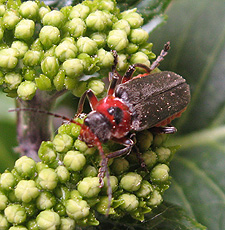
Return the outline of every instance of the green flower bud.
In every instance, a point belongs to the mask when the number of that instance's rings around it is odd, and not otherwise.
[[[32,180],[20,180],[15,189],[15,194],[16,196],[19,200],[27,203],[33,200],[39,195],[39,191],[35,184],[36,183]]]
[[[42,22],[44,26],[48,25],[53,26],[60,28],[64,25],[65,19],[65,18],[62,12],[55,10],[54,10],[50,12],[45,14],[43,18],[42,17]]]
[[[118,59],[117,70],[120,71],[124,71],[128,68],[128,64],[126,55],[124,54],[120,54],[118,55]]]
[[[77,85],[78,83],[77,79],[72,78],[68,77],[65,77],[64,82],[65,88],[69,90],[73,90]]]
[[[8,202],[8,198],[7,197],[4,193],[0,192],[0,211],[4,210],[7,206]],[[1,223],[0,225],[0,230],[1,228]]]
[[[46,14],[50,12],[51,11],[49,7],[41,7],[39,10],[39,17],[42,19],[45,15]]]
[[[142,180],[142,178],[139,174],[132,172],[130,172],[126,174],[121,178],[120,185],[121,187],[126,190],[131,192],[136,191],[140,188]]]
[[[98,173],[97,169],[93,166],[89,165],[83,170],[83,176],[86,177],[96,177]]]
[[[139,204],[139,202],[137,198],[134,194],[123,194],[119,196],[119,200],[122,200],[123,202],[121,206],[119,207],[122,209],[126,211],[126,212],[130,212],[136,210],[138,208]]]
[[[0,5],[0,17],[3,17],[5,13],[6,9],[6,6],[4,5]]]
[[[70,178],[70,174],[68,170],[65,166],[60,165],[60,166],[57,167],[55,171],[57,174],[58,178],[61,183],[63,183],[67,182]]]
[[[41,63],[41,68],[43,73],[49,77],[51,79],[57,74],[59,67],[59,63],[57,58],[53,56],[49,56],[45,58],[44,58]]]
[[[38,155],[40,159],[41,159],[43,163],[48,164],[49,164],[53,163],[56,159],[57,155],[54,150],[53,147],[53,143],[50,141],[43,141],[41,144],[41,145],[38,151]]]
[[[153,140],[153,136],[152,133],[147,130],[145,130],[143,131],[138,133],[137,136],[137,142],[140,152],[144,152],[149,149],[150,145],[151,146]]]
[[[113,192],[115,192],[117,190],[118,186],[118,180],[116,176],[110,176],[110,183],[112,191]],[[107,192],[108,184],[107,179],[108,178],[104,177],[104,185],[102,189],[103,192],[104,190],[105,194]]]
[[[86,25],[82,19],[78,18],[74,18],[66,24],[66,28],[72,37],[77,38],[83,35],[86,31]]]
[[[160,191],[154,190],[149,200],[147,200],[147,205],[150,206],[156,207],[157,206],[163,201],[163,199],[160,193],[158,192]]]
[[[36,171],[39,173],[41,170],[49,168],[47,164],[45,164],[42,162],[37,162],[36,165]]]
[[[157,165],[153,168],[151,172],[150,177],[152,181],[153,182],[158,183],[162,183],[168,181],[169,177],[169,167],[165,164],[159,164]]]
[[[71,136],[71,127],[72,123],[64,123],[66,124],[62,124],[58,129],[58,134],[66,134],[70,136]]]
[[[9,229],[9,225],[10,225],[5,216],[1,214],[0,215],[0,229],[3,230],[8,230]]]
[[[54,211],[60,215],[61,216],[65,216],[66,214],[66,210],[65,206],[61,203],[57,203],[54,207]]]
[[[19,56],[19,51],[18,53],[17,49],[13,48],[8,48],[4,49],[1,49],[0,52],[0,67],[4,68],[8,68],[10,69],[15,68],[18,62],[18,61],[17,57]]]
[[[100,48],[101,48],[105,46],[106,44],[106,34],[97,32],[92,34],[91,34],[90,38],[97,43],[99,49]]]
[[[130,26],[128,22],[126,20],[122,19],[120,20],[113,24],[113,25],[112,29],[117,30],[121,30],[125,31],[128,36],[130,33]]]
[[[169,159],[171,155],[171,152],[169,148],[161,147],[159,147],[155,149],[155,151],[158,157],[158,161],[161,163],[166,163]]]
[[[19,97],[23,100],[31,100],[35,94],[37,89],[36,84],[34,82],[30,81],[25,81],[21,83],[18,87],[17,91],[18,97]]]
[[[13,226],[8,229],[10,230],[28,230],[26,227],[19,225],[15,226]]]
[[[13,89],[17,89],[17,88],[22,81],[22,76],[18,73],[12,72],[10,72],[6,74],[5,77],[5,82],[7,85],[8,89],[13,90]]]
[[[43,51],[43,47],[42,43],[41,43],[39,38],[37,38],[31,45],[30,49],[34,51],[39,51],[39,52]]]
[[[19,39],[27,40],[31,38],[32,37],[34,33],[35,25],[34,21],[27,19],[23,19],[16,25],[15,32],[15,37]]]
[[[82,200],[76,200],[70,199],[66,201],[66,211],[68,216],[76,221],[77,220],[87,217],[89,214],[89,210],[90,208],[86,201]]]
[[[59,91],[63,89],[64,87],[65,74],[63,70],[59,70],[59,71],[55,77],[54,76],[53,83],[57,91]]]
[[[77,97],[81,97],[87,89],[87,82],[81,81],[79,81],[74,87],[74,89],[72,91],[73,95]]]
[[[85,21],[86,21],[87,27],[88,27],[95,31],[101,31],[105,30],[108,26],[109,22],[107,21],[109,20],[107,16],[104,12],[98,10],[96,11],[95,11],[89,14]]]
[[[107,68],[112,66],[114,62],[114,58],[112,52],[109,52],[103,49],[99,49],[97,52],[97,56],[99,60],[99,62],[97,63],[100,67],[104,67]]]
[[[19,59],[20,57],[20,59],[24,57],[24,55],[28,50],[28,46],[25,42],[19,41],[14,41],[11,46],[11,48],[13,48],[17,49],[19,54],[18,57]]]
[[[60,225],[60,216],[55,212],[50,210],[46,210],[41,212],[40,213],[36,218],[37,224],[37,225],[39,228],[39,229],[43,230],[58,229]]]
[[[150,66],[150,60],[149,62],[148,57],[145,53],[141,52],[138,52],[132,55],[130,60],[131,64],[140,63],[144,64],[148,66]]]
[[[60,32],[58,28],[53,26],[46,26],[42,27],[42,28],[39,34],[39,36],[40,40],[44,47],[48,49],[49,48],[53,45],[58,43],[60,40]]]
[[[82,4],[78,4],[74,6],[71,11],[69,15],[69,19],[78,18],[85,19],[88,15],[90,11],[90,8],[87,6]]]
[[[85,142],[82,141],[78,139],[74,142],[74,147],[79,151],[83,153],[88,149],[88,147]]]
[[[4,30],[0,25],[0,42],[3,38],[4,34]]]
[[[124,49],[125,49],[128,44],[128,41],[126,32],[122,30],[111,30],[108,35],[107,39],[107,43],[110,48],[119,52],[120,51]]]
[[[20,16],[17,11],[13,11],[9,10],[7,11],[6,11],[3,17],[2,22],[5,28],[9,30],[12,30],[20,20]]]
[[[15,163],[14,169],[15,167],[15,169],[19,174],[21,176],[24,178],[29,178],[33,177],[36,170],[36,162],[32,159],[26,156],[24,156],[20,157]]]
[[[56,199],[54,195],[50,192],[46,191],[42,191],[38,197],[36,201],[37,208],[40,210],[42,210],[51,209],[56,203]]]
[[[107,196],[103,196],[105,197],[100,197],[100,201],[97,203],[96,207],[96,211],[102,214],[106,215],[106,214],[108,211],[108,203],[109,201]],[[116,214],[115,210],[111,207],[110,208],[108,215],[109,213],[109,215]]]
[[[58,57],[61,62],[63,62],[68,59],[73,58],[75,58],[77,55],[78,50],[75,44],[73,44],[73,43],[66,40],[65,40],[56,47],[55,52],[56,56]]]
[[[0,87],[4,82],[4,76],[2,72],[0,70]]]
[[[139,46],[135,44],[131,43],[129,43],[126,48],[125,50],[127,54],[132,54],[136,52],[137,52],[137,51],[139,48]]]
[[[80,53],[86,53],[90,55],[92,55],[96,53],[97,49],[97,43],[91,39],[87,37],[80,37],[79,39],[78,37],[77,46]]]
[[[5,216],[10,223],[15,224],[19,224],[23,223],[26,219],[26,212],[25,210],[21,205],[17,204],[12,204],[8,206],[4,211]]]
[[[60,201],[64,202],[66,200],[70,198],[70,194],[71,194],[69,186],[65,185],[67,186],[64,186],[60,185],[62,186],[57,186],[57,187],[54,191],[54,193],[55,197],[60,199]]]
[[[70,150],[72,151],[68,151],[64,157],[64,158],[63,162],[68,169],[74,171],[78,171],[82,170],[85,164],[86,164],[86,160],[85,156],[78,151],[76,151]]]
[[[37,86],[40,90],[50,90],[52,89],[52,85],[51,81],[48,77],[43,74],[40,74],[39,77],[35,78],[35,82]]]
[[[82,196],[88,198],[96,197],[99,193],[101,189],[99,187],[99,178],[97,177],[86,177],[81,181],[80,181],[77,187],[77,189]]]
[[[162,144],[166,141],[168,136],[165,134],[159,134],[155,135],[153,142],[153,145],[158,147],[162,146]]]
[[[112,171],[117,175],[121,175],[122,174],[126,171],[127,171],[129,167],[129,163],[126,159],[122,158],[118,158],[114,159],[114,160],[111,166]]]
[[[71,230],[75,229],[75,221],[72,219],[68,217],[64,217],[62,218],[61,219],[61,224],[59,230]]]
[[[132,29],[138,28],[142,26],[144,20],[143,19],[140,14],[139,14],[135,11],[138,9],[133,9],[125,11],[121,14],[123,20],[124,18],[130,25]]]
[[[98,9],[103,10],[110,12],[111,12],[113,11],[115,6],[115,2],[110,0],[102,0],[98,2]]]
[[[101,94],[104,90],[104,82],[103,82],[100,80],[91,80],[90,82],[89,80],[88,87],[88,88],[92,90],[93,91],[95,95],[97,95]]]
[[[72,190],[70,194],[70,198],[74,200],[82,200],[82,196],[80,194],[77,190]]]
[[[144,43],[147,42],[147,41],[149,37],[148,33],[146,33],[148,32],[140,28],[137,29],[135,29],[131,30],[131,32],[129,38],[129,39],[131,42],[139,45]]]
[[[64,70],[67,76],[72,77],[70,78],[74,78],[80,76],[82,73],[84,68],[82,63],[81,60],[74,58],[75,59],[70,59],[65,61],[62,65],[62,67]]]
[[[37,225],[36,219],[32,220],[29,220],[27,224],[27,226],[29,230],[39,230],[38,226]]]
[[[54,149],[58,152],[65,152],[69,150],[72,146],[73,145],[73,141],[72,137],[68,136],[70,135],[62,134],[57,134],[54,138],[53,142],[52,142],[54,146]]]
[[[23,3],[22,3],[19,9],[19,13],[23,16],[22,17],[30,19],[36,19],[36,16],[37,18],[39,8],[37,3],[32,1],[28,1]]]
[[[24,65],[31,66],[37,66],[39,64],[41,56],[41,52],[37,51],[29,50],[25,53],[23,60]]]
[[[48,190],[53,190],[57,185],[58,180],[56,172],[52,169],[50,168],[46,168],[48,169],[44,169],[40,171],[38,175],[37,182],[41,187],[42,188]]]
[[[154,166],[157,162],[157,156],[155,152],[148,150],[150,151],[145,152],[142,154],[142,158],[144,161],[147,167],[150,168]]]
[[[143,180],[139,189],[140,190],[138,190],[134,193],[139,197],[144,197],[144,198],[148,196],[149,196],[149,194],[153,192],[153,188],[152,186],[148,181],[144,180]]]

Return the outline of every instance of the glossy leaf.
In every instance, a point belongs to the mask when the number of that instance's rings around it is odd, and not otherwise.
[[[181,205],[192,216],[198,221],[210,229],[216,230],[223,229],[225,225],[225,131],[225,67],[224,63],[225,55],[225,6],[224,1],[217,0],[213,1],[208,0],[190,1],[180,0],[174,2],[167,12],[168,16],[168,23],[150,35],[150,39],[155,46],[154,52],[157,53],[162,49],[162,44],[169,40],[172,47],[169,54],[160,67],[163,70],[171,70],[183,76],[191,86],[192,100],[186,112],[174,124],[178,129],[177,137],[170,137],[171,144],[178,144],[182,145],[181,149],[176,155],[171,165],[173,179],[171,187],[166,194],[166,199],[171,202]]]

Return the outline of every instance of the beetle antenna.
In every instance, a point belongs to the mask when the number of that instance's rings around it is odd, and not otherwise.
[[[74,120],[75,119],[70,118],[57,114],[42,110],[41,110],[34,108],[16,108],[14,109],[9,109],[8,112],[18,112],[23,111],[34,112],[38,113],[45,114],[56,117],[56,118],[60,118],[64,120],[68,121],[72,123],[74,123],[80,126],[82,125]]]
[[[110,179],[108,167],[108,159],[105,155],[103,151],[101,143],[98,141],[96,144],[99,150],[99,153],[102,159],[101,162],[99,170],[98,178],[99,177],[100,188],[102,188],[104,186],[104,182],[103,179],[105,174],[107,181],[107,190],[108,200],[108,204],[106,212],[106,216],[110,215],[109,214],[110,209],[112,200],[112,188],[110,183]]]
[[[157,67],[159,66],[161,61],[163,61],[165,56],[168,54],[168,50],[170,49],[170,42],[168,41],[164,46],[164,48],[161,52],[159,56],[157,58],[152,64],[150,67],[150,71],[152,71]]]

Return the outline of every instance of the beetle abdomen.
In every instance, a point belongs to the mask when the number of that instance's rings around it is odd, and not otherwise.
[[[168,119],[168,121],[176,117],[179,112],[183,111],[187,106],[190,100],[190,92],[189,87],[185,80],[179,75],[168,71],[164,71],[159,73],[151,74],[138,78],[132,79],[123,84],[118,85],[115,92],[115,96],[121,98],[129,107],[131,111],[132,115],[132,130],[139,131],[153,127]]]

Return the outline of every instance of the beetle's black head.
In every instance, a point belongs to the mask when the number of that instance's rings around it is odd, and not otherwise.
[[[111,130],[112,126],[108,120],[105,116],[95,111],[92,111],[92,112],[88,114],[84,121],[84,124],[89,127],[92,132],[97,136],[101,143],[102,141],[103,143],[107,141],[111,138]]]

